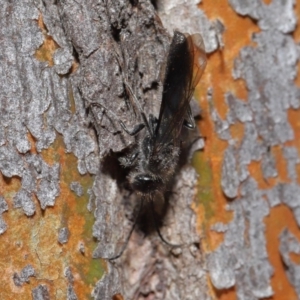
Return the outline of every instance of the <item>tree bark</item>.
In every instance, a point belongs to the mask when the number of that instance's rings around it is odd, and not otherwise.
[[[0,171],[0,242],[2,280],[0,284],[1,299],[263,299],[271,296],[275,299],[296,299],[300,297],[300,272],[299,266],[300,244],[299,125],[300,92],[297,74],[299,30],[297,24],[298,0],[295,8],[292,0],[283,2],[224,0],[207,1],[157,0],[127,0],[51,1],[29,0],[25,1],[3,1],[0,10],[1,14]],[[159,115],[166,58],[174,29],[191,33],[200,32],[203,37],[208,57],[208,64],[196,94],[201,108],[199,126],[201,137],[185,154],[166,199],[155,199],[155,207],[159,214],[160,231],[167,240],[183,247],[171,249],[161,241],[155,230],[148,202],[143,210],[125,251],[119,259],[113,261],[105,260],[119,252],[128,236],[141,199],[128,189],[126,170],[120,166],[118,159],[134,146],[136,140],[121,129],[119,119],[130,129],[139,122],[124,83],[129,84],[145,113]],[[193,112],[197,115],[197,105],[194,101]]]

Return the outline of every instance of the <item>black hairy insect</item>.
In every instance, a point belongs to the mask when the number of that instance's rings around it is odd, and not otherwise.
[[[195,125],[190,106],[190,101],[206,65],[206,56],[201,36],[199,34],[189,35],[175,31],[168,53],[163,89],[162,101],[158,118],[150,114],[148,118],[141,108],[139,103],[129,85],[126,83],[126,88],[133,98],[134,105],[138,108],[140,117],[142,122],[138,124],[131,130],[127,129],[123,122],[120,121],[121,126],[128,134],[137,136],[137,142],[135,147],[124,157],[120,158],[121,165],[129,169],[128,181],[131,189],[141,195],[140,210],[145,199],[150,200],[152,206],[156,193],[164,194],[167,185],[173,177],[175,171],[178,163],[181,143],[180,134],[183,126],[194,129]],[[134,229],[135,221],[128,237],[119,254],[110,259],[115,259],[121,256]],[[157,231],[162,240],[169,245],[176,246],[169,243],[163,238],[156,225]]]

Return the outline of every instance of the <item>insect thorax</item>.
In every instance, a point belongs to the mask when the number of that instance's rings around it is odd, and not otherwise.
[[[179,148],[172,143],[159,145],[155,144],[155,142],[150,136],[146,136],[140,145],[137,164],[134,171],[130,173],[129,180],[131,187],[135,190],[140,192],[144,194],[148,194],[157,191],[163,192],[167,183],[173,175],[178,162]]]

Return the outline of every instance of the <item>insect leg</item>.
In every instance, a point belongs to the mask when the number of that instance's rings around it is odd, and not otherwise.
[[[130,97],[129,98],[131,101],[132,106],[135,114],[136,114],[136,109],[137,109],[141,116],[145,125],[147,128],[149,133],[151,134],[151,129],[149,123],[143,110],[140,104],[129,83],[126,75],[125,72],[121,71],[125,88]],[[115,55],[121,69],[122,70],[123,65],[121,62],[120,58],[116,52]],[[130,134],[129,132],[128,132],[124,129],[126,132]],[[139,131],[142,129],[138,130]]]
[[[162,235],[159,229],[159,227],[157,223],[154,211],[154,200],[153,202],[151,198],[151,205],[152,215],[156,231],[157,231],[157,233],[162,241],[166,244],[171,247],[180,247],[184,245],[182,244],[173,244],[167,241]]]
[[[121,257],[127,246],[130,238],[133,232],[137,222],[137,220],[139,216],[143,206],[144,201],[144,197],[141,197],[141,200],[138,212],[135,217],[134,222],[130,231],[126,239],[126,240],[123,245],[120,252],[116,255],[110,258],[106,258],[111,261],[116,259],[120,257]]]
[[[189,129],[194,129],[196,126],[194,118],[192,114],[190,105],[188,105],[187,111],[185,117],[189,118],[188,119],[187,121],[185,118],[183,125]]]
[[[136,135],[139,132],[145,127],[145,124],[142,123],[135,125],[133,129],[129,130],[128,129],[124,123],[120,120],[119,121],[119,122],[124,131],[128,134],[132,136]]]
[[[142,117],[144,123],[147,128],[149,133],[151,134],[151,129],[149,123],[145,114],[138,100],[133,92],[132,88],[126,80],[126,78],[123,78],[126,89],[134,100],[135,105],[137,106],[140,113]]]
[[[149,116],[149,123],[152,133],[152,135],[154,135],[156,128],[156,127],[158,123],[158,119],[154,116],[151,114]]]
[[[95,102],[91,102],[90,105],[93,106],[100,107],[105,109],[105,111],[109,112],[113,117],[114,115],[115,120],[119,120],[118,121],[123,130],[128,134],[132,136],[135,135],[145,127],[146,126],[142,123],[135,125],[135,127],[133,129],[129,130],[124,123],[120,120],[117,119],[119,119],[112,111],[108,109],[104,106],[99,103]]]
[[[92,106],[99,107],[103,109],[107,112],[111,114],[113,117],[114,115],[115,120],[118,120],[118,118],[114,112],[109,109],[108,109],[103,105],[97,102],[89,102],[89,106]]]
[[[126,168],[131,167],[135,161],[138,156],[138,151],[134,151],[136,152],[133,152],[133,154],[129,156],[121,157],[118,159],[122,166]]]
[[[123,80],[124,85],[127,92],[131,97],[131,98],[129,97],[133,110],[136,116],[136,108],[141,114],[142,110],[142,109],[139,102],[136,97],[128,81],[128,79],[126,73],[126,68],[120,57],[120,53],[119,55],[117,51],[115,51],[115,57],[120,67],[121,73]]]

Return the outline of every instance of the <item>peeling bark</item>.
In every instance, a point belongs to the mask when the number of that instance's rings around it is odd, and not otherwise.
[[[160,106],[165,63],[173,29],[191,33],[201,32],[212,61],[216,52],[222,56],[228,42],[223,36],[229,28],[222,18],[210,19],[205,11],[197,7],[199,1],[155,1],[155,8],[150,0],[76,0],[54,1],[28,0],[4,2],[0,9],[1,88],[0,97],[0,235],[2,256],[12,264],[1,262],[5,274],[0,288],[5,299],[111,299],[215,299],[234,287],[237,299],[260,299],[276,295],[276,288],[271,282],[275,270],[268,251],[265,220],[279,207],[289,207],[298,230],[300,225],[299,146],[296,141],[299,128],[292,119],[291,112],[300,112],[299,88],[295,83],[299,49],[292,36],[297,21],[293,9],[294,2],[274,0],[269,6],[260,1],[229,0],[231,10],[237,18],[241,15],[255,21],[259,31],[250,39],[257,44],[240,49],[230,79],[243,80],[247,89],[247,96],[236,95],[233,86],[224,84],[222,98],[215,96],[222,81],[214,82],[209,73],[205,80],[207,110],[202,107],[203,125],[214,124],[205,139],[196,143],[182,155],[182,162],[165,199],[155,199],[155,208],[159,216],[161,233],[170,242],[184,246],[172,249],[163,244],[156,233],[148,202],[140,215],[137,226],[122,257],[115,261],[104,260],[120,251],[132,226],[140,199],[128,189],[125,171],[117,160],[134,145],[135,139],[122,130],[119,119],[132,129],[139,121],[124,83],[128,81],[144,112],[158,116]],[[290,258],[290,253],[299,254],[299,240],[287,227],[278,236],[277,252],[281,255],[287,278],[295,295],[299,296],[299,265]],[[204,147],[203,154],[211,149],[209,168],[198,173],[187,162],[195,151]],[[226,201],[209,221],[209,207],[218,202],[220,197]],[[223,234],[222,241],[206,246],[213,233]],[[262,178],[257,179],[251,169],[258,162]],[[208,189],[214,185],[221,189],[221,196]],[[206,178],[205,191],[200,190],[199,181]],[[281,163],[286,165],[286,179],[282,177]],[[213,167],[216,160],[223,162],[217,171]],[[225,103],[227,111],[219,111],[220,102]],[[234,131],[239,125],[243,127],[236,138]],[[213,203],[205,202],[208,193]],[[230,213],[232,218],[224,220],[223,216]]]

